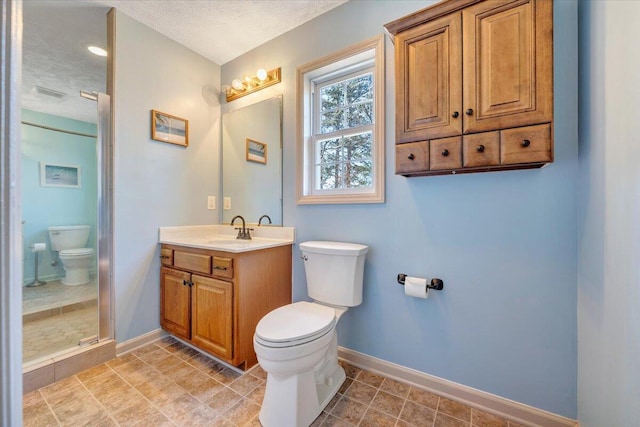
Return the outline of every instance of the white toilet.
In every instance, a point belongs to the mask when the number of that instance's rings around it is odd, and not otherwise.
[[[300,244],[306,274],[308,294],[315,302],[298,302],[281,307],[269,313],[258,322],[254,338],[254,348],[260,365],[268,373],[265,394],[259,418],[264,427],[306,427],[310,425],[334,396],[346,378],[344,370],[338,365],[336,324],[341,316],[348,308],[362,304],[364,260],[369,247],[360,244],[319,241],[310,241]]]
[[[90,226],[86,225],[80,225],[76,226],[53,226],[48,228],[51,245],[52,250],[59,252],[59,258],[64,268],[66,275],[62,282],[63,284],[72,286],[85,284],[89,282],[89,271],[93,264],[95,251],[91,248],[86,248],[85,246],[89,238],[90,230]]]

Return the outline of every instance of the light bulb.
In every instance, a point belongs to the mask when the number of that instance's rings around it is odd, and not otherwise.
[[[233,88],[237,90],[241,90],[245,89],[244,85],[241,80],[237,79],[234,79],[231,84]]]
[[[265,69],[261,68],[259,69],[258,69],[256,74],[258,79],[262,82],[263,81],[267,80],[268,76],[267,72]]]
[[[107,51],[104,49],[100,47],[92,45],[91,45],[87,47],[88,50],[95,55],[103,57],[106,57],[107,55]]]
[[[227,95],[229,94],[232,88],[228,85],[223,85],[221,88],[222,91]]]

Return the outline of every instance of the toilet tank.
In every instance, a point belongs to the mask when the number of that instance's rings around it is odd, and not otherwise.
[[[86,225],[77,225],[75,226],[53,226],[48,228],[51,245],[51,250],[58,251],[69,249],[84,248],[88,240],[90,231],[90,226]]]
[[[308,295],[314,300],[338,306],[351,307],[361,304],[363,293],[363,274],[365,257],[368,250],[368,246],[352,243],[321,241],[310,241],[299,244],[303,257],[307,282]]]

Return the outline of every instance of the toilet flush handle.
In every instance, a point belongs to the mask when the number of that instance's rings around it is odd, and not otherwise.
[[[306,255],[300,255],[300,258],[305,261],[309,259],[308,258]]]

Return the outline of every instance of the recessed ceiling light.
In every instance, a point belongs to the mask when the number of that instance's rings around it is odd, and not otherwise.
[[[107,56],[107,51],[102,48],[98,47],[99,46],[90,45],[89,47],[88,45],[88,50],[92,53],[98,56],[105,57]]]

